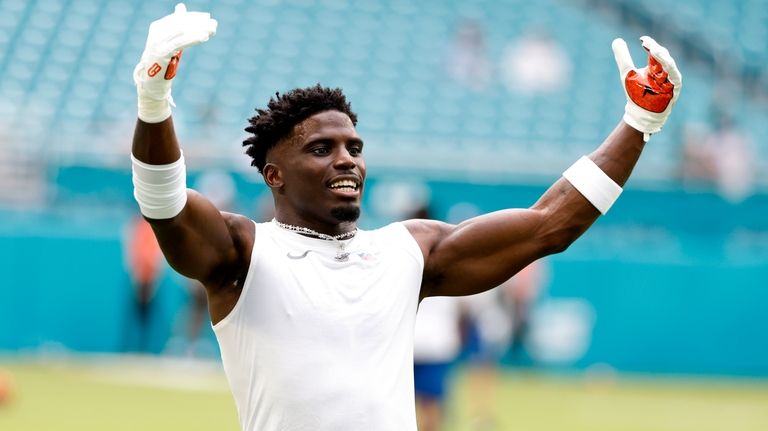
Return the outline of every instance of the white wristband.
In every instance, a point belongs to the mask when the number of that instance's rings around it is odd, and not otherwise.
[[[146,123],[159,123],[165,120],[171,116],[171,107],[174,106],[173,101],[170,97],[167,99],[157,100],[146,97],[138,96],[138,118]]]
[[[622,187],[616,183],[595,164],[592,160],[585,156],[583,156],[563,173],[563,177],[603,214],[607,212],[622,192]]]
[[[131,154],[134,191],[134,196],[138,203],[142,214],[150,219],[166,219],[173,218],[181,212],[187,202],[186,172],[183,154],[177,161],[170,164],[160,165],[151,165],[140,161]]]

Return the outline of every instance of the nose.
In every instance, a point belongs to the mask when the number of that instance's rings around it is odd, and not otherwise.
[[[355,168],[357,164],[354,157],[352,156],[347,148],[340,148],[337,152],[334,162],[334,167],[340,170],[347,170]]]

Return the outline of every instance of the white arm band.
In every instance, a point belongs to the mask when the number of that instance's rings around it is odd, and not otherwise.
[[[603,214],[607,212],[622,192],[622,187],[616,183],[595,164],[592,160],[585,156],[583,156],[563,173],[563,177]]]
[[[178,160],[172,163],[163,165],[151,165],[140,161],[131,154],[132,164],[132,175],[134,187],[134,196],[140,207],[141,213],[145,216],[152,219],[166,219],[173,218],[181,212],[187,202],[186,172],[183,154]]]
[[[165,99],[158,100],[142,95],[139,91],[138,104],[138,118],[146,123],[159,123],[165,120],[171,116],[171,107],[175,105],[170,95]]]

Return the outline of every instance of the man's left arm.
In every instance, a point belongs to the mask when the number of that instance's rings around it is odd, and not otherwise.
[[[499,285],[533,261],[550,254],[563,251],[611,207],[630,175],[650,135],[661,130],[679,94],[683,79],[667,50],[645,35],[641,40],[649,55],[647,68],[635,69],[624,40],[614,40],[613,49],[627,98],[623,120],[593,153],[575,163],[542,196],[531,208],[503,210],[473,218],[455,226],[433,221],[411,220],[406,225],[421,247],[425,257],[422,297],[468,295],[484,291]]]

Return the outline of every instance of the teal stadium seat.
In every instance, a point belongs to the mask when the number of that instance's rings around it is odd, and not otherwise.
[[[542,170],[565,166],[574,158],[591,150],[613,127],[622,115],[623,98],[609,44],[616,35],[634,42],[639,34],[628,33],[625,26],[575,2],[506,0],[426,0],[418,2],[399,0],[375,2],[309,0],[187,1],[189,10],[210,10],[220,23],[218,36],[184,56],[175,95],[180,133],[208,132],[205,146],[228,146],[243,136],[247,117],[277,91],[318,83],[344,88],[361,117],[360,129],[374,143],[368,153],[374,160],[388,149],[377,150],[376,141],[401,147],[403,161],[422,153],[408,154],[418,143],[455,158],[470,157],[481,161],[499,157],[492,149],[521,154],[535,167],[538,156],[553,158]],[[78,143],[99,129],[128,130],[135,118],[135,94],[130,73],[143,48],[148,23],[173,9],[175,0],[147,1],[82,0],[65,2],[3,0],[0,7],[0,115],[9,125],[31,114],[39,129],[55,130],[58,138],[64,130],[72,144],[61,144],[71,154],[90,151]],[[764,75],[768,60],[768,2],[757,0],[726,2],[715,0],[641,0],[647,11],[668,10],[681,29],[695,29],[736,48],[739,59]],[[573,62],[572,86],[557,94],[542,96],[514,94],[498,81],[499,59],[506,45],[532,26],[543,26],[565,49]],[[713,71],[688,64],[680,52],[676,56],[685,74],[686,91],[665,131],[653,140],[656,147],[639,168],[647,177],[671,178],[678,162],[681,129],[686,121],[707,121],[714,94],[711,85]],[[489,58],[496,77],[487,88],[475,92],[450,79],[445,63],[457,24],[470,17],[483,25]],[[760,157],[765,160],[768,132],[763,109],[746,98],[738,108],[745,127],[760,146]],[[644,56],[637,43],[630,45],[636,60]],[[398,160],[389,159],[384,164],[397,168]]]

